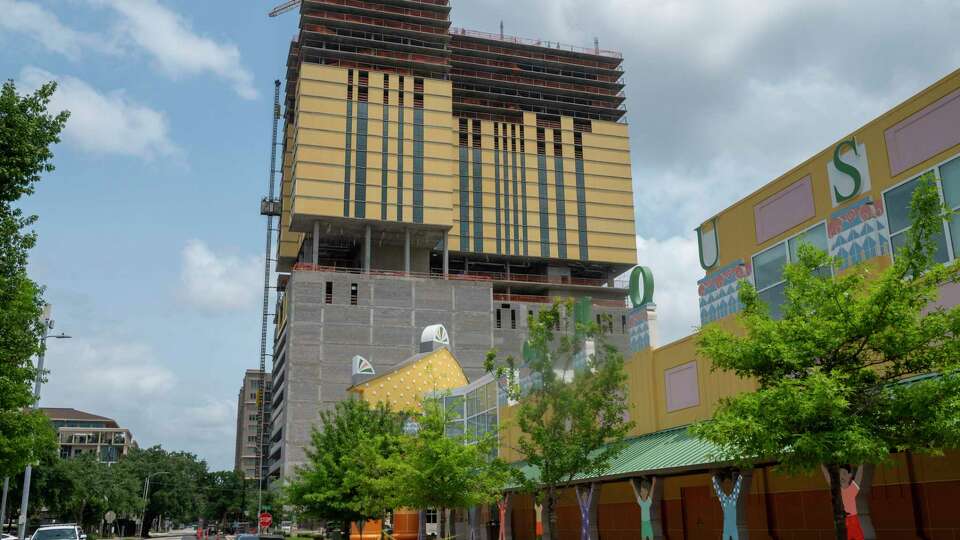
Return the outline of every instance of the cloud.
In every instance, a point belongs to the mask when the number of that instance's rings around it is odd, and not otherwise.
[[[221,314],[251,308],[261,295],[263,261],[256,257],[242,257],[213,252],[203,241],[195,239],[188,241],[182,252],[182,266],[181,277],[183,288],[181,295],[185,302],[208,314]]]
[[[84,81],[73,77],[56,75],[36,67],[28,66],[21,71],[20,78],[24,90],[30,91],[49,81],[57,81],[58,88],[51,100],[51,110],[69,110],[71,114],[63,134],[64,140],[86,151],[97,154],[116,154],[140,157],[149,160],[159,157],[177,157],[183,152],[170,140],[167,118],[164,113],[138,103],[128,97],[122,88],[103,94]]]
[[[216,468],[229,468],[233,460],[237,405],[235,399],[216,399],[205,397],[191,376],[182,381],[148,345],[115,337],[88,339],[51,340],[46,359],[48,379],[42,390],[41,406],[73,408],[116,419],[121,427],[129,428],[141,447],[161,444],[165,449],[197,452]]]
[[[655,281],[655,289],[654,300],[657,306],[657,316],[660,346],[691,334],[699,327],[699,303],[696,283],[703,275],[699,262],[696,239],[693,235],[686,237],[674,236],[664,240],[646,238],[637,235],[638,263],[650,267]]]
[[[44,394],[69,395],[70,399],[86,400],[99,399],[126,404],[141,399],[157,399],[169,393],[176,383],[176,376],[158,361],[151,349],[143,344],[118,341],[110,342],[75,338],[67,340],[58,340],[49,347],[51,361],[46,367],[51,370],[50,383]]]
[[[239,96],[245,99],[255,99],[258,94],[253,84],[254,77],[251,72],[242,65],[240,51],[236,45],[226,42],[219,42],[194,32],[188,21],[177,13],[153,0],[92,0],[99,5],[105,5],[113,9],[120,17],[114,28],[118,35],[146,51],[170,77],[211,73],[229,82]]]
[[[452,14],[457,23],[494,31],[503,15],[510,12],[505,32],[588,45],[598,35],[600,47],[623,51],[639,234],[647,238],[687,237],[694,226],[948,73],[960,65],[960,50],[942,45],[955,41],[956,22],[960,17],[960,4],[954,0],[926,0],[910,11],[897,2],[802,0],[759,2],[748,0],[490,0],[483,2],[458,2]]]
[[[77,31],[63,24],[57,16],[43,7],[34,3],[15,0],[0,0],[0,31],[25,34],[47,49],[75,60],[79,58],[83,50],[92,50],[112,54],[118,52],[112,43],[103,37],[90,33]]]

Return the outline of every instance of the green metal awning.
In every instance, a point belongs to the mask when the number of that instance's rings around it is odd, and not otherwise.
[[[661,476],[703,471],[723,464],[709,457],[720,453],[718,448],[713,444],[695,437],[688,432],[687,426],[656,432],[628,439],[622,452],[610,462],[607,468],[598,475],[578,475],[572,483],[581,483],[597,481],[610,481],[643,475],[657,475]],[[536,467],[520,463],[516,465],[527,478],[536,481],[540,474]],[[511,485],[508,490],[518,489],[519,485]]]

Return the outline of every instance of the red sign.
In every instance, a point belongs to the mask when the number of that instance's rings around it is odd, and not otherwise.
[[[264,512],[259,515],[259,524],[261,528],[269,528],[272,524],[272,514]]]

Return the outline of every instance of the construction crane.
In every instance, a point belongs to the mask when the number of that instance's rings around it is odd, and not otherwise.
[[[287,0],[281,4],[276,6],[268,13],[269,17],[276,17],[280,15],[290,11],[296,8],[301,4],[301,0]]]

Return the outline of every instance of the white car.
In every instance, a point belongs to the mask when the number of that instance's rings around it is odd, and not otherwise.
[[[0,535],[0,540],[18,540],[18,537],[9,534],[3,533],[1,534]]]
[[[30,540],[85,540],[88,538],[79,527],[74,524],[58,524],[54,525],[41,526],[37,529],[30,538]]]

